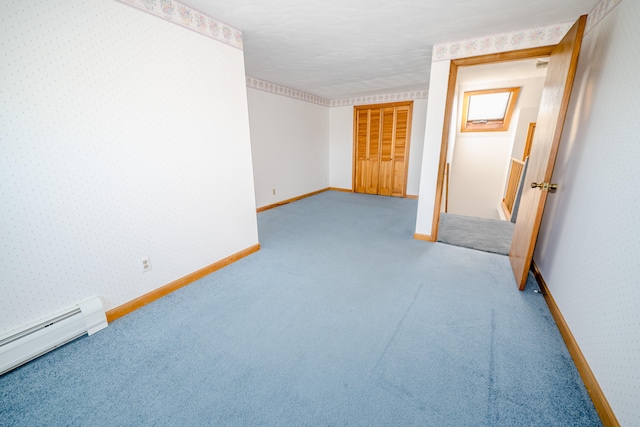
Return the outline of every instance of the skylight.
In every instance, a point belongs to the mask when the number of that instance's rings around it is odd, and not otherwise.
[[[519,94],[520,88],[509,88],[485,90],[468,92],[464,92],[463,112],[461,132],[475,132],[504,131],[508,130],[510,119]]]

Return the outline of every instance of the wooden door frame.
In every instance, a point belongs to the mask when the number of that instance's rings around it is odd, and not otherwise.
[[[406,190],[407,186],[411,136],[413,124],[413,119],[412,121],[414,100],[407,101],[403,101],[387,103],[354,105],[353,112],[353,126],[352,163],[352,187],[351,191],[355,193],[356,189],[357,142],[357,113],[358,109],[363,109],[406,106],[409,106],[408,123],[408,130],[406,138],[406,147],[404,179],[402,193],[402,197],[406,199]],[[381,127],[382,125],[382,116],[381,118]]]
[[[444,176],[447,157],[449,137],[452,125],[451,122],[456,89],[458,67],[463,66],[469,66],[512,61],[527,59],[544,56],[549,56],[556,45],[545,46],[512,51],[484,55],[450,60],[450,66],[442,134],[441,146],[438,170],[432,227],[430,240],[437,242],[439,222],[441,211]]]

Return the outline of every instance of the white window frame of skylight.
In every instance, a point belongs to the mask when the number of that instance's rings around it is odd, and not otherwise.
[[[506,88],[483,90],[464,92],[463,107],[461,125],[461,132],[502,132],[508,130],[510,122],[520,91],[521,87]],[[510,94],[505,107],[504,114],[497,118],[494,114],[490,114],[484,117],[478,117],[473,120],[469,119],[469,109],[473,97],[487,95],[499,94],[501,93]]]

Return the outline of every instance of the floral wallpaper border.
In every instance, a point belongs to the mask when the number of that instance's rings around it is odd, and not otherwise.
[[[585,34],[589,32],[592,29],[610,12],[622,1],[620,0],[601,0],[588,15],[587,23],[585,31]]]
[[[432,62],[468,57],[535,47],[548,45],[557,44],[571,27],[574,23],[563,23],[554,25],[513,32],[491,35],[475,39],[470,39],[452,43],[438,44],[433,46]]]
[[[407,101],[417,99],[426,99],[428,96],[428,90],[423,90],[419,91],[411,91],[396,93],[356,97],[334,100],[330,100],[330,107],[373,104],[381,103]]]
[[[328,107],[330,106],[330,100],[314,95],[269,82],[252,77],[246,75],[246,83],[247,87],[271,93],[296,99]]]
[[[452,43],[436,44],[433,48],[432,62],[468,57],[527,48],[549,45],[558,43],[574,23],[568,22],[559,24],[507,33],[486,36],[481,38],[464,40]],[[585,30],[586,34],[622,1],[620,0],[601,0],[588,15],[587,25]]]
[[[395,93],[365,96],[331,100],[276,84],[246,75],[246,83],[247,87],[271,93],[296,99],[316,104],[327,107],[333,107],[391,102],[407,101],[417,99],[426,99],[428,96],[428,90],[416,91],[410,91]]]
[[[194,31],[221,42],[242,50],[243,46],[242,32],[239,30],[223,22],[208,16],[194,9],[173,0],[115,0],[134,7]]]

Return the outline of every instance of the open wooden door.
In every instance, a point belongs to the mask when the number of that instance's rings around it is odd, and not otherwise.
[[[587,19],[586,15],[579,18],[562,40],[553,50],[551,54],[540,105],[536,127],[517,220],[515,227],[509,256],[513,271],[520,290],[524,290],[548,193],[552,187],[550,183],[563,128],[577,66],[582,39]],[[537,184],[534,189],[531,184]]]

